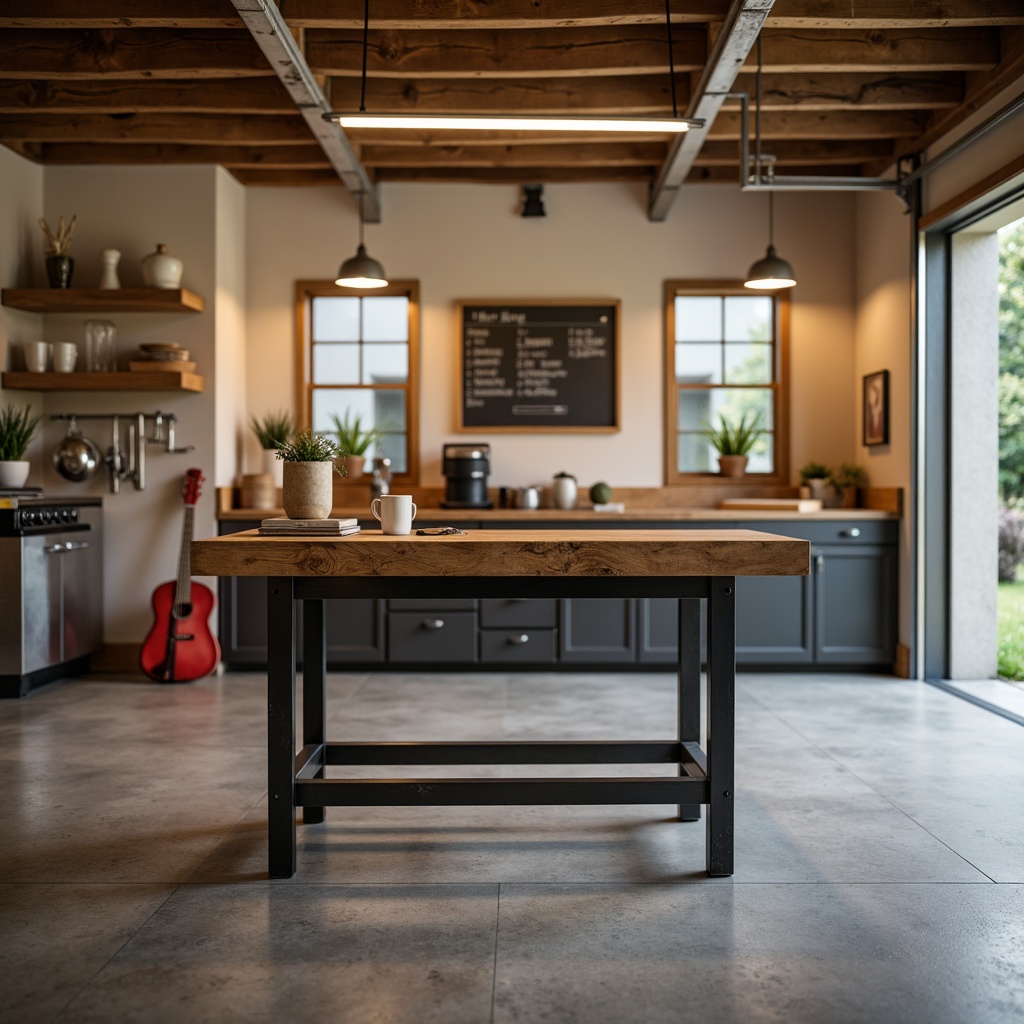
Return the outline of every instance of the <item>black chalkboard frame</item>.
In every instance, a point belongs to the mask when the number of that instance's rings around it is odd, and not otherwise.
[[[456,430],[463,433],[604,434],[621,432],[621,352],[622,348],[620,332],[621,314],[621,300],[608,298],[577,299],[551,298],[547,299],[491,299],[459,300],[455,303],[457,311],[456,360]],[[530,310],[553,306],[586,309],[610,307],[613,312],[612,335],[613,356],[610,386],[612,390],[611,401],[612,421],[606,424],[594,425],[567,425],[516,423],[498,424],[465,424],[464,360],[466,352],[465,315],[467,310],[492,306]]]

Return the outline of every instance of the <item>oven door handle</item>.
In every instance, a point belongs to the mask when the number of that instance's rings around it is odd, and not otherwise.
[[[62,542],[56,544],[44,547],[43,550],[45,554],[63,554],[66,549],[66,544]]]
[[[91,542],[87,541],[81,542],[69,542],[57,543],[43,548],[44,553],[49,554],[61,554],[77,550],[87,549],[91,546]]]

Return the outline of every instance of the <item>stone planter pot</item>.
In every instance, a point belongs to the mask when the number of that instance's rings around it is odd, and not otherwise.
[[[28,477],[31,463],[27,460],[17,460],[15,461],[0,461],[0,488],[6,489],[13,488],[20,488],[24,486]]]
[[[720,455],[718,459],[719,462],[720,474],[727,477],[737,478],[745,475],[748,458],[747,456],[725,455]]]
[[[333,462],[301,462],[285,461],[284,466],[283,491],[283,505],[286,515],[293,519],[325,519],[329,517],[333,503],[333,476],[335,469]]]

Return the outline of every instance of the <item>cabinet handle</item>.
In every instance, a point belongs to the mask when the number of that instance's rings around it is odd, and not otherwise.
[[[815,558],[815,564],[816,570],[819,574],[823,573],[824,569],[824,558],[823,554],[818,553]]]
[[[83,542],[67,542],[65,545],[65,550],[68,551],[82,550],[87,549],[91,546],[91,542],[85,541]]]
[[[854,538],[860,537],[861,533],[860,528],[854,527],[849,529],[840,531],[840,536]]]
[[[513,634],[508,637],[508,642],[512,644],[519,645],[525,644],[529,642],[529,635],[524,633],[522,634]]]
[[[427,629],[436,630],[440,629],[444,627],[444,619],[425,619],[423,622],[423,626]]]

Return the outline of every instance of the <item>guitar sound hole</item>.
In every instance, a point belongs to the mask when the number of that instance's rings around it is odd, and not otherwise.
[[[191,603],[188,604],[176,605],[174,609],[174,617],[178,619],[184,619],[191,615],[192,609]]]

